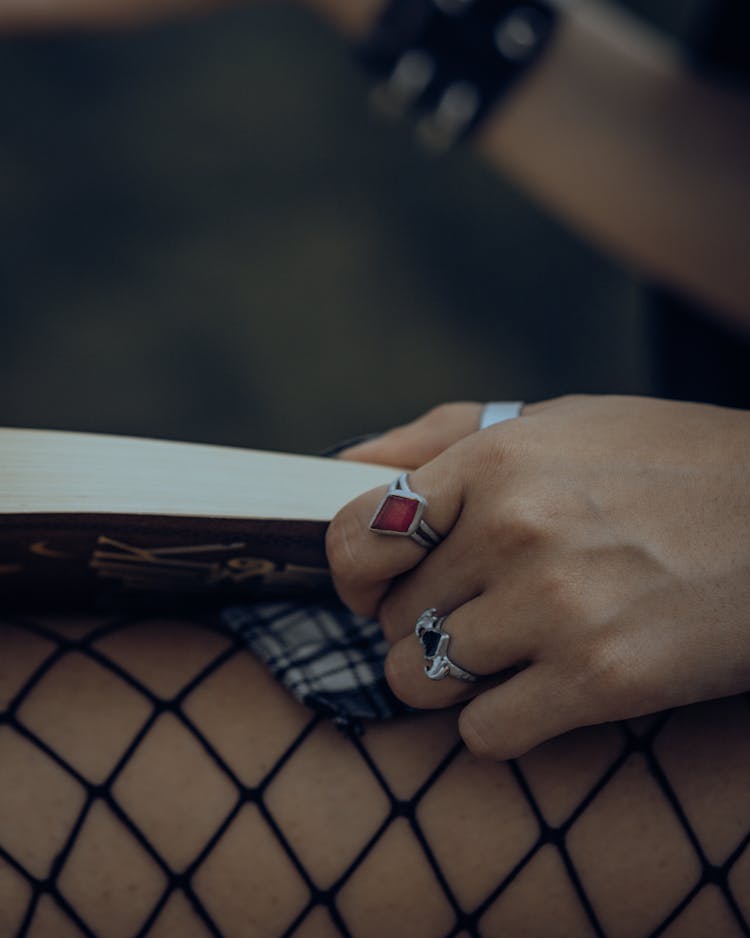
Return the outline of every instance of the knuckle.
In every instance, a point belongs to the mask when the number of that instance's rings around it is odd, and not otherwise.
[[[377,611],[377,617],[386,638],[391,644],[408,634],[409,629],[404,629],[404,617],[401,613],[397,605],[390,596],[386,596],[381,603]]]
[[[486,718],[473,707],[468,707],[463,710],[459,717],[459,731],[464,743],[471,754],[480,759],[487,759],[496,761],[507,758],[506,752],[507,740],[504,746],[497,737],[496,728],[488,722]]]
[[[477,428],[481,407],[478,403],[465,401],[443,403],[428,411],[409,425],[413,433],[416,429],[438,449],[442,449],[460,440],[473,436],[473,431]]]
[[[397,446],[402,445],[407,441],[411,439],[413,435],[413,426],[410,424],[402,424],[394,427],[383,433],[378,437],[378,441],[382,444]]]
[[[440,424],[455,417],[461,410],[464,405],[453,402],[445,402],[431,408],[423,415],[422,419],[429,424]]]
[[[397,698],[408,705],[416,707],[420,706],[420,699],[414,692],[415,683],[413,672],[407,659],[395,649],[392,649],[385,659],[384,671],[387,683],[391,690]]]
[[[339,580],[349,580],[356,577],[357,572],[361,569],[361,562],[357,548],[359,530],[359,526],[350,515],[342,512],[333,519],[326,532],[325,545],[328,562],[334,577]]]
[[[592,395],[577,393],[567,393],[569,394],[564,394],[554,399],[554,403],[562,405],[578,405],[585,401],[590,399]]]
[[[579,408],[588,401],[593,399],[595,395],[576,393],[565,394],[531,405],[523,410],[524,412],[535,413],[575,410]]]
[[[621,658],[618,648],[618,642],[598,636],[588,640],[579,655],[580,664],[587,675],[589,681],[593,680],[608,684],[620,683]]]
[[[539,575],[536,590],[541,606],[546,610],[548,616],[557,623],[587,624],[588,614],[586,601],[578,579],[562,569],[554,567],[549,567]]]
[[[379,597],[377,589],[374,590],[352,590],[344,591],[340,597],[349,610],[355,614],[369,618],[375,618]]]
[[[383,589],[367,577],[367,567],[359,547],[360,539],[353,531],[347,519],[337,516],[330,524],[326,533],[326,552],[334,587],[341,601],[356,615],[374,616]]]
[[[550,534],[548,522],[544,512],[539,504],[526,497],[516,497],[510,503],[506,502],[500,511],[493,512],[489,520],[493,533],[504,541],[508,546],[518,550],[538,548],[549,540]]]
[[[605,710],[604,717],[608,719],[616,719],[620,717],[620,709],[623,703],[631,699],[636,683],[635,672],[622,640],[613,636],[602,635],[589,640],[577,654],[576,665],[580,675],[582,685],[586,688],[587,696],[594,698],[598,711]]]

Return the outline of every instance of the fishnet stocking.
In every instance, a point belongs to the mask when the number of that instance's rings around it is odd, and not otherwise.
[[[578,731],[503,766],[476,761],[460,746],[451,714],[431,713],[369,727],[363,737],[346,738],[290,699],[235,640],[210,621],[12,619],[0,624],[0,936],[234,935],[355,936],[580,935],[750,935],[750,748],[747,699],[736,698],[622,724]]]

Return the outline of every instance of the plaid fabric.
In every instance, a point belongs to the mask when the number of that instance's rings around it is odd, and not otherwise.
[[[304,704],[332,718],[342,728],[357,729],[362,719],[387,719],[408,709],[395,698],[385,682],[383,665],[389,647],[377,622],[352,614],[337,602],[321,605],[286,602],[277,602],[227,608],[223,613],[223,620],[269,668],[274,675]]]

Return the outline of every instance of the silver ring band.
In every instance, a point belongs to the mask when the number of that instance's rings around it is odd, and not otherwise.
[[[442,627],[447,617],[438,615],[435,608],[430,608],[421,613],[416,622],[415,633],[423,648],[426,662],[425,673],[431,680],[441,680],[447,677],[451,677],[467,682],[475,682],[479,680],[478,676],[458,665],[450,659],[447,653],[451,636]]]
[[[519,417],[523,407],[523,402],[519,401],[514,401],[510,402],[489,402],[485,404],[481,413],[479,424],[479,430],[484,429],[495,424]]]

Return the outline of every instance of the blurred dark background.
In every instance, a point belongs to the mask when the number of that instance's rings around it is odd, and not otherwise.
[[[405,421],[440,400],[518,397],[532,400],[570,391],[647,393],[652,389],[647,316],[638,285],[629,274],[568,233],[464,150],[435,158],[414,142],[408,126],[384,124],[366,108],[367,85],[346,48],[325,26],[299,10],[252,7],[124,34],[19,38],[0,40],[0,241],[0,424],[113,432],[313,452],[341,438]],[[640,10],[663,27],[681,31],[689,19],[686,3],[654,0]]]

